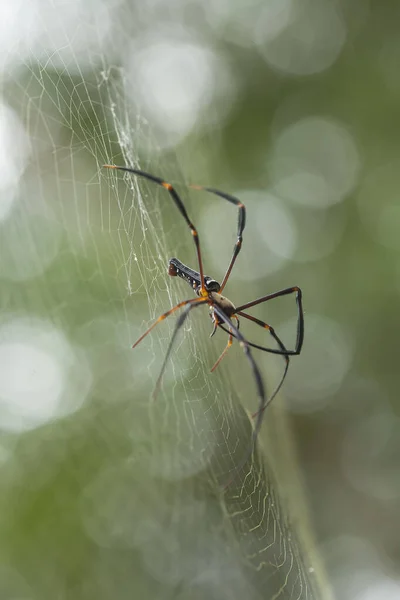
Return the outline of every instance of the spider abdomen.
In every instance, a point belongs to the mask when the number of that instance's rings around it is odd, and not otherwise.
[[[230,317],[235,313],[236,309],[235,305],[226,297],[216,292],[209,292],[209,299],[216,305],[229,317]]]

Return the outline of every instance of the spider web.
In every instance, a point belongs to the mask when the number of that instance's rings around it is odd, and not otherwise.
[[[165,374],[161,395],[154,404],[149,399],[176,321],[172,316],[160,325],[133,352],[129,347],[157,316],[191,294],[183,282],[170,279],[165,270],[170,255],[195,266],[191,235],[166,192],[145,181],[101,168],[104,163],[132,165],[178,182],[185,182],[178,158],[160,153],[152,130],[131,94],[126,72],[116,57],[130,36],[123,13],[112,25],[120,33],[112,55],[107,50],[107,38],[100,39],[100,14],[81,15],[89,40],[82,48],[60,21],[49,39],[42,39],[39,48],[15,52],[9,76],[3,80],[3,119],[15,119],[12,156],[16,175],[7,190],[13,201],[4,210],[2,226],[2,325],[0,339],[18,381],[26,380],[29,392],[14,379],[2,407],[4,488],[2,549],[9,558],[0,578],[5,591],[52,597],[56,590],[66,598],[138,597],[211,598],[316,598],[296,537],[278,500],[271,468],[260,450],[237,475],[235,470],[248,446],[252,427],[247,411],[254,410],[255,386],[244,357],[235,348],[212,376],[209,370],[227,340],[220,335],[210,341],[211,324],[204,308],[193,311],[180,335]],[[284,435],[287,442],[282,464],[295,482],[296,472],[290,470],[290,445],[283,419],[270,423],[269,445]],[[202,206],[217,200],[187,192],[184,186],[178,188],[195,223],[201,218]],[[236,474],[228,490],[222,485]]]

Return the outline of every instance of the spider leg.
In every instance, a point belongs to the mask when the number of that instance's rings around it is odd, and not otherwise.
[[[194,299],[198,301],[187,305],[185,309],[178,318],[166,353],[164,359],[152,396],[152,399],[155,400],[159,392],[161,384],[162,379],[176,338],[179,331],[183,326],[191,310],[200,304],[203,304],[208,301],[205,299]]]
[[[289,356],[299,354],[294,350],[287,350],[275,331],[270,325],[263,321],[258,319],[257,318],[242,311],[236,313],[245,318],[254,322],[258,325],[262,327],[267,330],[277,343],[280,349],[271,348],[255,344],[251,344],[252,347],[274,354]]]
[[[202,295],[206,295],[206,290],[205,286],[202,259],[200,248],[200,242],[197,230],[191,221],[180,197],[172,185],[160,178],[140,170],[128,167],[109,165],[107,164],[102,167],[125,171],[143,177],[159,185],[167,190],[171,196],[181,215],[182,215],[190,229],[195,243],[198,261],[201,284],[201,289]]]
[[[230,262],[221,284],[220,293],[222,292],[227,282],[237,257],[241,249],[242,243],[242,236],[246,221],[246,209],[243,203],[233,196],[214,188],[194,185],[189,185],[193,189],[207,191],[224,199],[238,207],[238,216],[237,239],[233,251],[233,255]]]
[[[231,330],[228,331],[228,330],[223,327],[222,328],[229,333],[229,338],[227,344],[225,348],[211,369],[211,372],[215,372],[214,371],[220,363],[221,361],[224,357],[231,346],[233,342],[233,336]],[[237,325],[239,329],[239,320],[237,317],[233,317],[237,319]],[[215,327],[219,326],[216,322]],[[215,331],[213,331],[214,335]]]
[[[177,310],[182,307],[186,305],[191,305],[202,302],[204,300],[201,298],[195,298],[186,300],[179,303],[175,306],[166,312],[159,316],[157,320],[146,330],[132,346],[134,348],[153,330],[156,325],[165,319]]]
[[[251,346],[264,351],[282,355],[285,361],[285,366],[283,374],[277,386],[263,407],[253,414],[253,418],[255,419],[261,409],[262,413],[269,406],[280,390],[286,377],[290,363],[289,354],[294,354],[294,351],[287,351],[283,343],[275,332],[273,328],[266,323],[241,311],[237,314],[254,322],[264,328],[268,330],[279,346],[281,350],[277,350],[253,344]]]
[[[296,299],[298,316],[297,323],[297,332],[295,348],[294,350],[285,350],[285,354],[290,355],[296,355],[300,354],[302,348],[304,337],[304,314],[302,304],[302,292],[300,288],[296,286],[290,288],[286,288],[280,291],[268,295],[235,308],[235,313],[240,314],[242,310],[252,307],[278,297],[287,295],[292,293],[296,293]],[[258,321],[254,318],[243,314],[242,315],[251,320]],[[270,349],[270,352],[279,354],[281,352]],[[269,328],[270,333],[274,336],[271,331],[271,328]],[[265,323],[261,326],[267,325]],[[280,342],[275,338],[278,343]],[[260,325],[263,322],[259,322]]]
[[[253,343],[248,341],[249,346],[253,348],[261,350],[266,352],[275,354],[279,355],[288,356],[294,354],[294,351],[287,350],[275,332],[271,327],[270,332],[280,347],[281,349],[279,350],[272,348],[267,347]],[[230,334],[230,331],[220,324],[219,327],[227,333]],[[245,315],[247,314],[241,312],[240,315],[245,317],[250,318],[250,315]],[[264,324],[261,320],[258,324]],[[254,317],[250,319],[256,321]]]
[[[255,417],[255,422],[249,449],[240,462],[236,469],[238,471],[244,466],[253,453],[258,435],[261,428],[263,418],[264,410],[269,402],[266,398],[264,385],[260,370],[259,369],[250,350],[250,344],[231,320],[217,305],[213,305],[213,308],[218,317],[228,326],[234,336],[239,342],[249,362],[256,382],[257,392],[259,399],[259,408]],[[231,479],[226,485],[225,487],[229,486],[233,479]],[[273,394],[277,394],[276,390]]]
[[[213,371],[217,368],[221,361],[224,357],[229,349],[233,343],[233,336],[231,332],[229,335],[229,338],[227,344],[225,348],[211,369],[211,372],[215,372]]]
[[[282,355],[285,361],[285,368],[281,379],[271,395],[262,407],[251,416],[255,419],[260,411],[264,412],[274,399],[280,390],[287,375],[290,361],[289,358],[291,351],[287,351],[283,343],[274,331],[274,329],[264,322],[243,312],[239,312],[240,315],[253,321],[259,325],[269,330],[270,333],[281,349],[279,350],[269,348],[249,342],[248,341],[249,346],[263,351]],[[225,332],[230,333],[226,328],[220,325],[220,326]]]
[[[217,330],[217,328],[218,326],[216,322],[214,322],[213,327],[213,329],[209,337],[210,337],[210,338],[214,336]]]

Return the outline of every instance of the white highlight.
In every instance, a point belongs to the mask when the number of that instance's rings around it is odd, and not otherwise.
[[[48,420],[56,411],[64,384],[64,375],[60,364],[49,354],[31,344],[13,343],[2,343],[0,347],[0,394],[3,406],[7,404],[8,412],[8,417],[2,418],[2,427],[19,430],[28,429]]]
[[[83,492],[81,510],[83,523],[87,533],[95,543],[102,547],[109,548],[125,548],[140,547],[145,543],[152,540],[157,534],[168,508],[163,497],[154,493],[154,481],[144,473],[137,470],[138,465],[131,461],[123,461],[115,464],[102,470],[96,477],[91,480]]]
[[[287,127],[279,136],[275,144],[269,167],[275,191],[281,196],[297,203],[316,208],[326,208],[343,200],[352,190],[357,183],[360,167],[360,158],[353,138],[344,126],[330,119],[315,117],[309,117],[301,120],[294,124]]]
[[[290,374],[285,385],[285,392],[291,401],[292,409],[298,412],[307,412],[324,409],[324,399],[328,400],[340,387],[351,366],[354,350],[354,344],[349,332],[343,329],[340,324],[324,316],[307,314],[306,319],[307,339],[302,350],[301,357],[291,361]],[[286,324],[275,327],[286,347],[294,348],[294,334],[296,330],[296,319],[291,319]]]
[[[336,6],[328,0],[304,0],[300,3],[286,0],[280,12],[276,4],[269,2],[266,7],[256,29],[256,37],[259,50],[268,64],[277,70],[296,75],[308,75],[321,72],[331,66],[337,58],[346,39],[346,28],[345,23]],[[269,22],[272,18],[272,27]]]
[[[365,588],[355,593],[352,600],[376,600],[380,599],[389,600],[397,600],[400,596],[400,582],[392,579],[386,576],[381,572],[378,577],[372,581],[369,581],[368,585],[365,585]]]
[[[66,2],[59,0],[45,3],[41,0],[12,0],[1,0],[0,5],[0,67],[9,68],[15,64],[19,67],[24,60],[43,58],[47,67],[56,67],[73,72],[81,73],[86,64],[93,67],[93,60],[90,59],[89,50],[98,49],[101,45],[105,45],[109,37],[112,21],[109,14],[120,0],[113,2],[77,0]]]
[[[20,120],[12,109],[0,102],[0,222],[8,217],[17,195],[19,181],[28,159],[30,152],[30,145],[29,138]]]
[[[59,252],[62,239],[64,232],[60,224],[49,216],[49,210],[46,216],[39,214],[24,212],[21,205],[21,210],[16,211],[7,227],[2,229],[1,244],[0,276],[15,281],[21,281],[32,280],[43,274],[56,258]],[[32,207],[36,201],[31,197]]]
[[[400,162],[397,160],[393,160],[370,171],[363,181],[358,196],[358,207],[361,219],[369,234],[379,243],[387,248],[396,252],[400,251],[400,238],[398,230],[398,226],[400,215],[399,203],[398,199],[400,182]]]
[[[263,194],[258,192],[259,198],[259,202],[254,215],[249,215],[256,219],[256,226],[259,232],[260,237],[274,254],[288,260],[293,259],[296,248],[298,235],[295,222],[290,211],[280,199],[269,193]]]
[[[132,47],[130,55],[131,61],[128,67],[129,76],[133,97],[141,106],[144,114],[163,135],[159,136],[161,145],[166,146],[176,143],[189,133],[200,118],[202,125],[219,120],[227,113],[234,96],[230,87],[232,82],[224,60],[204,45],[195,42],[183,31],[181,39],[172,38],[159,31],[156,36],[154,32],[141,37]],[[219,103],[216,119],[215,110],[207,110],[216,99],[217,94],[223,97],[224,101]]]
[[[399,454],[400,446],[398,433],[400,425],[400,420],[392,411],[388,410],[363,418],[354,423],[349,430],[343,443],[342,462],[342,467],[350,485],[355,489],[371,497],[384,501],[392,501],[398,499],[400,495],[400,476],[397,462],[395,458]]]
[[[293,0],[262,0],[247,0],[246,3],[226,0],[197,0],[204,10],[209,27],[213,30],[219,38],[223,38],[236,45],[253,49],[255,37],[261,42],[270,41],[279,35],[290,22],[293,6]]]
[[[295,7],[295,0],[267,0],[267,2],[261,4],[262,8],[261,15],[257,9],[255,23],[255,28],[257,43],[262,46],[267,43],[272,41],[285,32],[285,30],[290,24],[293,19]]]
[[[297,229],[290,212],[283,202],[270,193],[259,190],[239,190],[233,194],[245,204],[247,213],[246,226],[243,236],[243,246],[229,280],[246,281],[257,280],[275,272],[282,268],[288,259],[293,258],[297,242]],[[233,244],[236,239],[236,227],[237,213],[227,202],[224,208],[216,197],[214,202],[209,205],[206,210],[202,212],[199,228],[203,245],[207,253],[207,265],[212,265],[211,269],[207,266],[207,274],[217,279],[222,277],[232,255]]]
[[[297,209],[293,208],[292,213],[296,223],[298,242],[296,250],[292,257],[295,262],[303,263],[320,260],[324,258],[334,251],[340,242],[346,226],[346,215],[344,211],[340,211],[333,209],[323,211],[301,208]]]
[[[386,573],[390,571],[391,562],[385,555],[381,548],[379,552],[367,537],[359,537],[348,534],[342,534],[324,543],[321,549],[324,557],[334,575],[334,585],[339,597],[344,600],[376,600],[380,599],[389,600],[397,600],[400,596],[400,582],[387,576]],[[340,490],[337,501],[339,505],[343,501],[342,490]]]
[[[77,356],[61,332],[44,321],[32,321],[20,319],[14,320],[0,328],[0,427],[6,430],[19,432],[36,428],[51,420],[68,414],[79,408],[83,402],[90,387],[91,377],[82,356]]]

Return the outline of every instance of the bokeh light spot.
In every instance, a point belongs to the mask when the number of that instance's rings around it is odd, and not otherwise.
[[[362,222],[370,235],[375,241],[389,249],[397,251],[400,250],[399,221],[400,215],[399,199],[398,201],[400,183],[400,164],[396,159],[389,163],[372,170],[365,179],[358,195],[358,208]]]
[[[90,375],[82,358],[75,355],[71,347],[61,332],[46,322],[17,319],[9,322],[0,327],[0,428],[17,432],[36,428],[47,422],[65,415],[79,408],[86,396],[91,380]],[[75,378],[71,385],[68,381],[73,373]],[[73,393],[75,385],[79,391]]]
[[[297,232],[295,223],[286,205],[271,193],[255,190],[240,190],[233,194],[245,204],[247,213],[246,226],[243,236],[243,247],[231,276],[231,280],[244,281],[256,280],[275,272],[282,268],[288,259],[292,258],[295,251],[297,240]],[[207,207],[201,214],[200,229],[202,236],[202,240],[209,256],[208,264],[212,262],[212,277],[221,277],[231,257],[236,230],[236,214],[226,205],[226,218],[221,219],[221,203],[215,202]],[[225,262],[221,264],[221,257],[225,257]]]
[[[12,109],[3,103],[0,103],[0,222],[8,217],[17,194],[19,181],[28,159],[30,152],[30,145],[29,138],[20,120]]]
[[[32,280],[44,273],[57,257],[64,232],[60,224],[55,220],[39,214],[25,213],[21,206],[19,211],[13,217],[1,233],[0,250],[2,259],[0,263],[0,276],[15,281],[21,281]],[[24,213],[23,218],[18,218]]]
[[[320,72],[331,66],[338,56],[346,39],[346,26],[337,6],[327,0],[307,0],[300,3],[290,2],[286,0],[283,4],[283,8],[280,12],[275,2],[269,2],[264,10],[264,15],[260,18],[256,31],[257,44],[260,52],[268,64],[277,70],[296,75],[308,75]],[[269,24],[270,19],[273,25]]]
[[[390,411],[386,411],[364,418],[360,420],[350,428],[343,444],[343,451],[342,460],[343,470],[348,479],[351,486],[358,490],[372,497],[384,500],[392,500],[400,497],[400,473],[398,467],[398,457],[400,453],[400,443],[398,433],[400,425],[400,419]]]
[[[349,332],[343,329],[342,325],[327,317],[308,313],[305,318],[306,340],[300,356],[291,362],[290,371],[285,387],[285,391],[290,401],[292,409],[297,412],[309,412],[317,410],[322,410],[329,399],[340,387],[351,366],[354,349],[354,343]],[[296,320],[291,318],[288,322],[275,328],[287,347],[293,347],[290,341],[296,328]]]
[[[360,158],[354,140],[348,131],[340,124],[329,119],[318,117],[309,117],[301,120],[283,130],[276,141],[269,162],[269,168],[274,188],[277,194],[296,203],[315,208],[326,208],[343,200],[356,185],[360,167]]]
[[[164,136],[160,136],[160,145],[165,146],[176,143],[189,133],[199,120],[204,125],[208,122],[215,122],[215,105],[211,111],[207,111],[218,95],[225,101],[219,103],[217,112],[219,121],[227,113],[235,95],[232,91],[232,83],[225,61],[208,47],[182,33],[182,39],[173,38],[159,31],[157,37],[154,33],[143,35],[132,48],[130,55],[129,74],[132,92],[142,105],[144,114]]]

